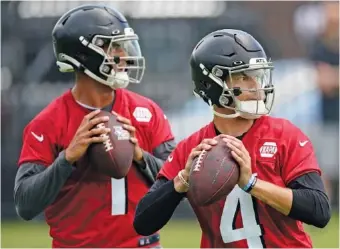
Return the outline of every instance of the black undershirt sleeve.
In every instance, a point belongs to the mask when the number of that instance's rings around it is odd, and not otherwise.
[[[51,165],[47,166],[35,163],[25,163],[20,166],[16,174],[14,192],[14,200],[17,213],[22,218],[29,221],[39,214],[55,200],[63,186],[75,168],[66,161],[64,152],[63,150]],[[163,164],[163,162],[171,152],[176,143],[172,140],[159,145],[154,151],[155,156],[143,151],[144,163],[139,169],[149,182],[151,186],[155,180],[159,170]]]
[[[288,187],[292,189],[293,193],[293,201],[291,210],[288,216],[292,218],[317,227],[322,228],[326,226],[330,219],[331,215],[331,210],[329,200],[325,191],[323,183],[321,178],[319,174],[315,172],[311,172],[301,176],[291,182]]]
[[[145,236],[150,235],[162,228],[169,221],[173,214],[176,208],[185,195],[181,193],[176,192],[174,188],[174,184],[173,180],[169,181],[165,178],[159,178],[153,185],[149,191],[140,201],[136,209],[134,221],[133,225],[138,234]]]
[[[163,227],[170,219],[178,205],[185,195],[186,194],[180,194],[175,191],[173,181],[169,181],[165,178],[159,178],[153,185],[147,194],[142,198],[137,207],[134,220],[134,226],[137,233],[145,236],[154,233]],[[289,217],[317,227],[324,227],[329,221],[331,212],[328,198],[325,192],[321,178],[317,173],[312,172],[299,177],[291,182],[288,187],[292,189],[293,193],[293,202]]]
[[[31,220],[40,213],[55,200],[64,184],[75,168],[71,165],[68,162],[65,158],[65,154],[63,150],[51,165],[47,166],[41,165],[34,163],[25,163],[20,166],[15,177],[14,196],[15,207],[17,212],[20,217],[26,220]]]
[[[170,140],[163,143],[158,146],[153,150],[153,154],[151,154],[145,151],[143,151],[143,160],[140,162],[135,162],[139,170],[144,176],[147,180],[149,182],[150,186],[155,182],[157,175],[162,166],[163,166],[164,162],[171,153],[175,147],[176,145],[175,141],[174,140]]]

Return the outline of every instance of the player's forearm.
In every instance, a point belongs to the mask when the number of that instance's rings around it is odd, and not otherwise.
[[[173,150],[175,148],[176,144],[174,140],[170,140],[165,142],[161,144],[153,150],[153,154],[151,154],[145,151],[143,151],[143,156],[141,161],[137,162],[134,162],[138,165],[141,172],[152,185],[155,182],[157,175],[159,171],[163,165],[165,160],[166,160]]]
[[[164,162],[165,161],[145,151],[143,151],[143,157],[142,161],[138,162],[136,162],[139,167],[139,169],[141,172],[152,185],[155,181],[158,173]]]
[[[168,181],[164,178],[163,178],[156,181],[147,194],[142,198],[138,204],[136,211],[133,225],[138,234],[145,236],[150,235],[156,232],[164,226],[170,219],[179,203],[183,199],[184,195],[175,191],[173,181]]]
[[[285,215],[289,214],[292,206],[293,196],[292,190],[288,188],[284,188],[262,180],[257,178],[257,182],[253,188],[250,192],[250,194],[263,202],[268,205]]]
[[[317,227],[321,228],[325,227],[328,223],[331,217],[331,210],[329,200],[324,188],[323,183],[319,174],[315,172],[311,172],[301,176],[289,183],[288,187],[292,189],[293,193],[293,198],[292,207],[290,212],[288,216],[292,218]]]
[[[72,167],[65,159],[64,152],[62,152],[54,162],[54,163],[47,167],[42,165],[34,164],[23,164],[19,169],[15,179],[14,198],[17,214],[25,220],[30,220],[43,211],[49,204],[53,202],[59,193],[62,187],[74,169]]]

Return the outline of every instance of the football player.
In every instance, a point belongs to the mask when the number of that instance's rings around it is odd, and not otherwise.
[[[135,216],[134,226],[139,234],[148,235],[163,227],[170,218],[179,202],[186,196],[198,218],[202,231],[201,248],[241,248],[288,247],[292,248],[303,247],[312,247],[312,241],[304,230],[302,222],[319,227],[325,227],[330,218],[330,205],[320,177],[321,172],[316,159],[311,141],[300,130],[287,120],[268,116],[272,107],[274,98],[274,87],[271,80],[273,65],[268,59],[261,45],[249,34],[239,30],[226,29],[213,32],[204,37],[194,49],[190,60],[194,92],[204,100],[212,109],[214,117],[212,122],[179,143],[162,168],[155,183],[138,205]],[[190,185],[189,174],[193,159],[204,150],[209,150],[217,143],[215,138],[219,135],[232,151],[232,155],[240,167],[240,175],[238,183],[226,198],[204,207],[195,205],[187,192]]]
[[[15,181],[14,195],[17,212],[23,219],[30,220],[44,210],[54,248],[73,247],[111,248],[116,247],[159,247],[159,236],[156,232],[146,237],[138,235],[133,227],[134,212],[138,202],[146,193],[154,181],[161,166],[175,146],[173,137],[168,121],[159,106],[149,99],[124,89],[130,83],[141,83],[144,71],[144,58],[141,54],[137,36],[123,15],[116,10],[100,5],[84,5],[71,10],[63,15],[56,24],[52,32],[54,52],[61,72],[75,72],[76,78],[75,86],[53,101],[36,116],[25,128],[23,134],[23,144],[19,162],[19,167]],[[110,131],[106,128],[92,128],[105,121],[108,117],[96,117],[100,110],[113,111],[131,134],[131,142],[135,144],[133,165],[125,178],[119,180],[111,178],[96,171],[89,163],[86,152],[91,143],[104,142],[106,136],[99,136]]]

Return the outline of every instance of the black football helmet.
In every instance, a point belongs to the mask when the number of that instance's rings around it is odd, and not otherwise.
[[[223,29],[211,33],[206,36],[197,44],[192,53],[190,60],[192,80],[194,84],[194,94],[200,97],[212,107],[214,105],[234,110],[235,113],[230,115],[219,113],[213,110],[216,115],[226,118],[234,118],[239,116],[251,119],[257,118],[263,115],[268,115],[272,109],[274,98],[274,87],[272,84],[272,72],[273,68],[272,63],[268,60],[265,52],[259,42],[249,34],[241,30]],[[256,81],[257,89],[242,89],[238,87],[233,87],[233,78],[237,75],[242,75]],[[236,97],[241,95],[245,91],[249,91],[256,92],[259,97],[261,92],[263,97],[256,100],[241,101]]]
[[[113,88],[121,88],[125,87],[130,83],[140,83],[143,77],[145,66],[145,61],[142,55],[138,41],[138,37],[128,23],[126,19],[121,13],[114,9],[99,5],[83,5],[67,12],[57,22],[52,32],[53,46],[59,69],[62,72],[82,71],[87,75],[97,81]]]

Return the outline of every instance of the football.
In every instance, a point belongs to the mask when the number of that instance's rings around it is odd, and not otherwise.
[[[109,176],[116,179],[120,179],[126,176],[132,164],[133,159],[134,147],[133,143],[129,140],[130,138],[130,134],[127,130],[123,129],[123,124],[117,120],[115,115],[109,112],[105,111],[101,111],[96,117],[105,116],[109,116],[109,120],[107,122],[98,124],[95,128],[100,128],[104,127],[112,129],[110,133],[100,136],[108,136],[108,140],[103,143],[94,143],[90,145],[87,152],[91,166],[97,171],[101,173]]]
[[[240,173],[238,164],[232,156],[231,151],[221,137],[217,137],[218,144],[214,146],[208,151],[203,151],[199,156],[194,159],[189,178],[189,184],[190,182],[188,193],[190,197],[197,205],[202,206],[209,205],[228,195],[234,188],[238,181]]]

